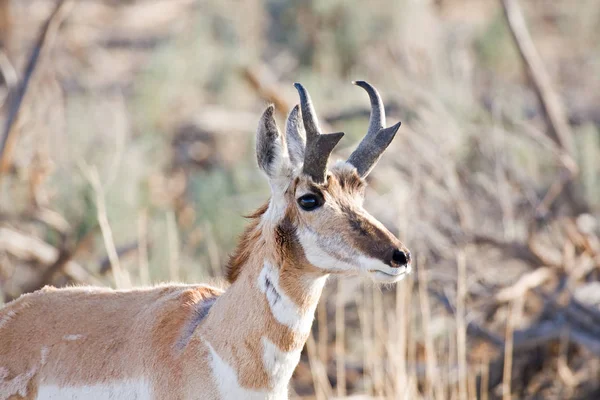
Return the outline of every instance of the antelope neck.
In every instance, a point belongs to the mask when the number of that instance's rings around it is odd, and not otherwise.
[[[264,240],[264,231],[253,244],[253,251],[241,268],[238,276],[229,289],[215,302],[205,322],[200,328],[200,337],[222,361],[234,369],[239,386],[248,390],[272,391],[278,388],[286,387],[299,360],[301,351],[309,335],[316,307],[327,277],[320,274],[311,266],[305,266],[302,260],[282,257],[275,247],[275,241]],[[299,254],[295,251],[287,254]]]

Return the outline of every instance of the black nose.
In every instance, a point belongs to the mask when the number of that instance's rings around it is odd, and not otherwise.
[[[393,250],[392,259],[395,263],[402,265],[407,265],[410,261],[410,254],[408,251],[404,251],[397,249]]]

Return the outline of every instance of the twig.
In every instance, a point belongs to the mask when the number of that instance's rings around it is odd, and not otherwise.
[[[28,90],[30,82],[34,74],[39,67],[43,56],[47,53],[52,46],[61,25],[69,14],[75,4],[75,0],[61,0],[57,5],[43,26],[27,63],[21,82],[17,87],[11,102],[2,137],[0,144],[0,176],[8,170],[11,163],[12,154],[16,141],[16,122],[22,105]]]
[[[179,242],[179,237],[177,229],[177,223],[175,217],[175,213],[171,210],[166,213],[167,236],[169,253],[169,279],[172,281],[180,281],[180,267]]]
[[[117,254],[120,260],[129,256],[133,255],[139,251],[140,245],[136,240],[128,244],[117,248]],[[99,266],[98,273],[101,275],[105,275],[111,268],[111,262],[110,257],[106,256],[99,262]]]
[[[142,285],[147,285],[150,283],[148,249],[148,210],[145,208],[139,212],[138,221],[138,258],[140,281]]]
[[[426,377],[426,384],[425,386],[428,397],[440,399],[442,397],[443,390],[440,377],[438,373],[438,363],[435,351],[434,339],[430,328],[431,318],[431,308],[428,295],[428,276],[426,268],[425,257],[421,256],[418,260],[417,269],[419,280],[418,290],[419,294],[419,300],[422,317],[422,321],[425,343]]]
[[[564,169],[559,172],[557,179],[553,182],[543,198],[536,208],[535,213],[536,217],[545,218],[550,209],[550,207],[563,190],[570,180],[572,179],[573,175],[568,169]]]
[[[485,340],[500,348],[504,346],[504,340],[500,337],[484,328],[471,321],[467,323],[466,331],[468,335],[480,338]],[[451,303],[446,295],[435,291],[430,289],[429,293],[433,295],[446,308],[447,312],[454,315],[456,312],[455,307]]]
[[[511,400],[511,392],[512,369],[513,363],[514,339],[514,327],[518,324],[521,317],[523,306],[523,297],[514,300],[511,307],[511,312],[508,318],[506,329],[506,333],[504,357],[504,364],[502,390],[503,400]]]
[[[489,382],[490,366],[489,361],[486,356],[486,358],[483,363],[482,363],[479,376],[480,376],[480,387],[479,391],[481,400],[488,400],[489,396]]]
[[[291,109],[292,105],[280,95],[280,91],[275,82],[276,80],[272,72],[264,65],[261,65],[257,67],[247,67],[243,68],[242,73],[243,76],[252,87],[261,97],[274,104],[277,112],[285,117],[286,113]]]
[[[21,293],[27,293],[32,292],[52,283],[54,277],[58,272],[63,272],[71,278],[75,278],[78,281],[86,283],[97,283],[93,276],[88,272],[86,279],[81,279],[83,274],[84,268],[71,261],[81,249],[87,245],[89,236],[92,230],[74,245],[68,245],[68,240],[66,234],[61,235],[63,244],[57,249],[45,242],[35,237],[29,236],[8,228],[0,228],[0,249],[8,251],[12,254],[22,259],[32,259],[41,264],[46,266],[44,270],[33,280],[29,282],[22,288]],[[73,272],[77,272],[77,276],[73,276]]]
[[[260,65],[253,67],[244,67],[242,70],[242,76],[257,93],[262,98],[275,105],[276,113],[277,111],[281,117],[286,117],[288,112],[290,111],[294,104],[281,95],[281,85],[277,84],[277,79],[274,73],[265,65]],[[321,128],[325,131],[330,131],[331,129],[329,122],[323,117],[320,122]]]
[[[573,158],[574,153],[574,146],[573,135],[567,121],[566,115],[560,99],[552,85],[551,80],[530,36],[523,14],[517,0],[501,0],[505,16],[511,33],[527,71],[534,85],[534,89],[546,116],[551,138],[566,152]],[[572,170],[573,175],[577,173],[577,170]]]
[[[313,380],[316,400],[323,400],[331,398],[333,394],[333,391],[329,383],[325,366],[323,364],[320,360],[317,353],[317,346],[313,334],[311,333],[307,341],[306,346],[310,368]]]
[[[18,75],[7,54],[3,49],[0,49],[0,71],[4,80],[5,84],[7,88],[7,95],[3,96],[1,100],[2,106],[4,102],[8,97],[8,94],[12,92],[16,86],[18,82]]]
[[[551,269],[547,267],[540,267],[533,271],[524,275],[513,285],[502,289],[496,293],[495,298],[497,302],[510,302],[516,300],[517,298],[525,296],[526,292],[531,289],[539,286],[544,283],[553,276]]]
[[[338,280],[338,291],[336,296],[335,321],[336,330],[335,341],[336,369],[336,393],[338,397],[342,397],[346,396],[346,368],[345,345],[345,304],[344,300],[345,294],[345,280]]]
[[[506,241],[487,235],[478,233],[474,233],[470,236],[472,237],[472,242],[477,245],[487,245],[494,246],[503,251],[503,254],[507,257],[513,257],[524,261],[529,264],[536,265],[544,264],[548,265],[540,255],[532,251],[531,248],[517,241]]]
[[[457,284],[457,305],[456,309],[457,339],[457,347],[459,374],[458,384],[459,394],[459,398],[462,400],[467,400],[467,358],[466,335],[467,331],[465,322],[466,318],[465,313],[465,305],[467,293],[466,270],[466,258],[465,251],[461,249],[457,254],[457,267],[458,271]]]
[[[320,118],[329,124],[333,124],[347,121],[353,119],[368,119],[371,111],[370,108],[359,106],[341,111],[334,111],[324,115]],[[405,110],[409,108],[408,104],[402,104],[394,100],[390,100],[385,106],[386,114],[399,114],[401,110]]]
[[[517,0],[501,0],[507,24],[528,74],[533,84],[534,89],[546,118],[549,136],[561,149],[563,154],[560,158],[562,164],[567,173],[566,176],[561,176],[558,182],[551,187],[537,211],[544,212],[560,193],[565,189],[570,201],[578,212],[586,211],[588,207],[582,202],[573,185],[572,179],[579,174],[579,169],[575,160],[575,145],[573,133],[569,125],[566,113],[559,96],[554,88],[548,73],[538,53],[529,33],[524,16]]]
[[[106,208],[104,191],[96,168],[90,167],[82,160],[80,160],[80,168],[92,187],[96,195],[96,199],[97,217],[103,238],[104,244],[109,258],[116,287],[120,288],[130,284],[122,272],[120,264],[119,257],[114,241],[111,228],[108,220]]]
[[[67,263],[72,260],[73,253],[64,247],[61,247],[58,254],[58,257],[54,263],[45,269],[43,273],[35,280],[24,287],[23,286],[22,293],[29,293],[38,290],[51,283],[56,273],[64,268]]]

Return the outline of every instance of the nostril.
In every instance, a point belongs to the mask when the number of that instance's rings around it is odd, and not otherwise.
[[[410,259],[410,257],[409,253],[398,249],[394,249],[392,256],[393,261],[398,264],[404,265],[408,263]]]

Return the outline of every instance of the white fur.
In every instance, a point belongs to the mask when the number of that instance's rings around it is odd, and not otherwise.
[[[384,274],[396,277],[397,276],[403,276],[411,272],[411,265],[409,264],[403,267],[393,268],[379,260],[364,255],[360,255],[358,258],[357,263],[362,272],[371,273],[369,272],[376,271],[383,272]]]
[[[149,384],[143,380],[128,380],[103,384],[72,387],[62,387],[55,385],[44,385],[40,387],[37,395],[36,400],[149,400],[153,399],[152,393]]]
[[[390,283],[396,282],[402,279],[411,272],[411,264],[398,268],[393,268],[379,260],[362,254],[355,249],[349,246],[337,238],[324,238],[320,237],[315,233],[307,229],[303,229],[298,231],[298,236],[308,261],[317,267],[326,270],[327,272],[350,273],[358,274],[367,276],[379,282]],[[352,262],[341,260],[331,255],[326,249],[334,250],[339,254],[352,255]]]
[[[339,253],[346,254],[357,254],[355,249],[343,243],[336,238],[322,238],[312,231],[308,229],[300,229],[298,232],[298,237],[308,261],[313,265],[329,272],[339,272],[352,271],[357,269],[357,264],[344,261],[332,256],[324,248],[334,249],[342,247]]]
[[[272,174],[268,176],[272,194],[267,211],[265,213],[262,220],[271,224],[274,225],[283,219],[288,205],[285,197],[285,193],[287,190],[293,179],[294,171],[286,151],[280,152],[275,161],[273,161]]]
[[[285,352],[280,349],[273,343],[265,337],[262,337],[263,353],[263,362],[265,370],[269,372],[271,388],[278,399],[283,398],[287,398],[288,385],[294,371],[299,362],[301,353],[301,349],[289,352]]]
[[[280,323],[287,326],[296,332],[307,333],[310,331],[313,321],[316,304],[310,309],[303,312],[294,301],[289,298],[282,289],[279,284],[279,271],[266,261],[257,281],[258,289],[266,295],[269,304],[274,317]],[[323,277],[307,284],[312,286],[309,290],[316,292],[322,290],[327,277]],[[268,278],[272,285],[275,292],[268,290],[265,278]]]
[[[65,335],[63,338],[63,340],[70,341],[76,341],[84,338],[86,336],[79,334],[71,334],[69,335]]]
[[[231,400],[244,399],[253,400],[276,399],[276,397],[271,397],[269,392],[251,390],[241,387],[238,380],[236,371],[221,358],[208,341],[204,340],[203,341],[208,348],[211,354],[210,364],[214,380],[218,388],[221,400]]]
[[[287,190],[287,186],[284,186],[283,183],[277,183],[272,180],[270,181],[273,195],[270,200],[269,205],[262,219],[263,223],[267,223],[274,226],[280,221],[284,218],[287,207],[287,202],[285,198],[283,193]],[[289,184],[289,180],[286,179],[286,183]],[[275,192],[280,190],[280,193]]]

